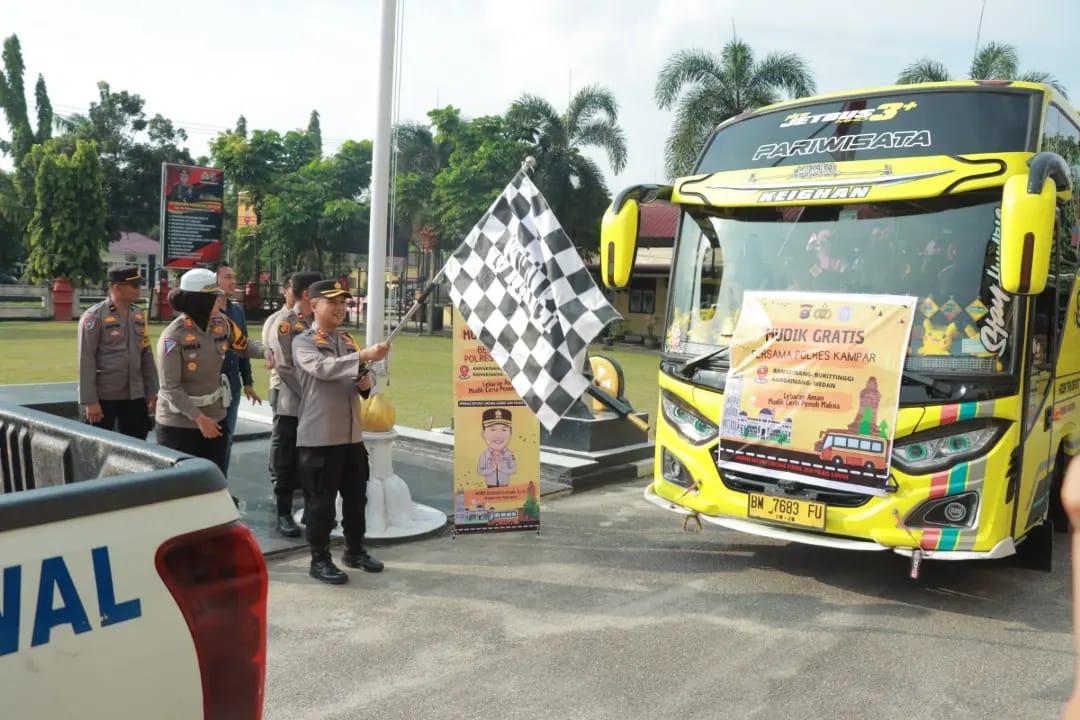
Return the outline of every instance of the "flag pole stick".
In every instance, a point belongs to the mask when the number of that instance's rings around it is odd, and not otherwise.
[[[383,341],[389,343],[396,335],[415,314],[419,308],[430,296],[443,278],[445,271],[445,265],[432,279],[421,294],[402,318],[399,323]]]

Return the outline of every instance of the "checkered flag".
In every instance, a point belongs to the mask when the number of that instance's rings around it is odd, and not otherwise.
[[[450,258],[443,272],[450,283],[450,296],[470,328],[507,375],[516,391],[549,432],[591,384],[585,373],[587,347],[610,322],[620,317],[601,292],[550,207],[526,173],[521,171],[505,189]]]

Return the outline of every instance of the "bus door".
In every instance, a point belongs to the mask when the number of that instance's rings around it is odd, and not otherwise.
[[[1014,538],[1019,538],[1046,517],[1051,483],[1052,443],[1053,436],[1054,364],[1057,355],[1058,335],[1056,288],[1051,280],[1042,294],[1028,302],[1034,307],[1029,317],[1028,340],[1025,353],[1023,393],[1024,401],[1022,447],[1022,470],[1014,527]]]

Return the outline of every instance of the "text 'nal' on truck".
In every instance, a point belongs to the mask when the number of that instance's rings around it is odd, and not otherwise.
[[[232,719],[256,720],[262,716],[265,669],[267,575],[263,557],[250,530],[241,524],[222,475],[213,463],[72,421],[20,407],[0,406],[0,693],[5,718],[94,717],[221,720]]]

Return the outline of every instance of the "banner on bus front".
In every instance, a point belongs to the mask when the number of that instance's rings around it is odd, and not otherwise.
[[[902,375],[917,299],[904,296],[777,292],[768,293],[746,292],[731,344],[731,369],[726,383],[717,459],[720,469],[755,471],[808,484],[879,495],[886,492]]]

